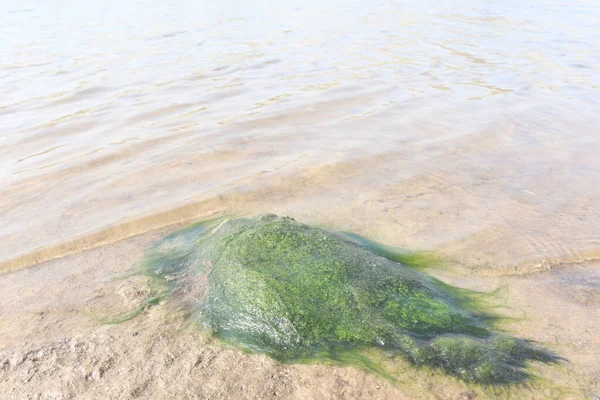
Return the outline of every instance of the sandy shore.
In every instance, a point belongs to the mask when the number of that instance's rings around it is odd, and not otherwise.
[[[247,354],[225,347],[185,320],[183,313],[164,303],[150,308],[134,320],[114,325],[102,323],[104,317],[134,309],[145,299],[149,289],[144,278],[118,278],[132,268],[152,242],[175,227],[138,236],[0,276],[3,293],[0,303],[0,390],[9,399],[48,399],[99,398],[116,399],[153,398],[226,399],[230,398],[351,399],[472,399],[476,398],[587,399],[600,392],[600,336],[596,333],[600,314],[600,263],[573,264],[552,271],[518,275],[458,274],[438,270],[433,272],[448,283],[480,290],[490,290],[501,286],[498,302],[504,315],[516,318],[505,323],[504,328],[520,337],[530,339],[550,348],[566,360],[556,365],[532,365],[531,369],[539,378],[527,384],[511,388],[487,389],[468,385],[433,371],[412,369],[401,360],[389,360],[396,368],[397,383],[352,368],[321,365],[281,365],[264,356]]]
[[[454,161],[453,151],[424,160],[420,174],[418,162],[401,152],[390,152],[345,162],[261,174],[210,197],[122,222],[3,262],[0,283],[0,391],[11,399],[152,398],[226,399],[230,398],[417,399],[532,398],[591,399],[600,392],[600,335],[596,334],[600,319],[600,262],[596,261],[595,212],[588,197],[576,196],[563,198],[550,208],[526,192],[509,191],[497,174]],[[413,369],[401,360],[388,360],[396,372],[396,383],[353,368],[321,365],[280,365],[264,356],[246,354],[224,347],[185,320],[184,314],[167,303],[151,307],[132,321],[114,325],[103,323],[104,318],[135,309],[147,296],[149,288],[142,278],[118,279],[133,268],[154,241],[192,221],[220,215],[253,215],[264,212],[290,215],[303,222],[361,234],[391,246],[413,250],[434,250],[444,262],[429,272],[456,286],[491,291],[500,287],[497,303],[499,313],[511,317],[501,327],[513,335],[536,342],[558,353],[565,360],[555,365],[531,365],[531,371],[537,378],[517,387],[493,389],[467,385],[434,371]],[[476,150],[490,144],[489,137],[483,144],[473,140],[458,147],[456,151]],[[528,183],[528,191],[548,190],[547,179]],[[399,165],[404,157],[413,165],[408,174]]]

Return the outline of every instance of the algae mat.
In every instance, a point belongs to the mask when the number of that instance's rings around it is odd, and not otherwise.
[[[472,293],[449,286],[400,262],[402,258],[389,251],[383,252],[368,242],[354,236],[313,227],[297,222],[292,218],[266,214],[250,219],[233,219],[195,225],[170,235],[153,246],[143,264],[143,272],[152,278],[153,292],[146,305],[168,297],[182,304],[190,315],[219,338],[251,352],[264,353],[281,362],[303,362],[323,359],[345,364],[352,364],[382,374],[386,373],[365,350],[374,348],[390,356],[402,356],[415,365],[441,369],[466,381],[488,384],[505,384],[522,381],[528,377],[525,367],[528,360],[551,361],[556,359],[553,355],[522,340],[493,332],[491,327],[495,318],[482,310]]]

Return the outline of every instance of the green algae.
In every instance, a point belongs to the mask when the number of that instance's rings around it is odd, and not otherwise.
[[[490,325],[496,317],[478,308],[476,297],[467,291],[449,286],[406,264],[417,267],[430,258],[413,254],[403,256],[358,236],[332,232],[299,223],[291,218],[267,214],[249,219],[235,219],[195,225],[170,235],[152,248],[144,264],[146,274],[152,278],[153,286],[150,301],[170,297],[182,299],[190,314],[217,337],[251,352],[264,353],[281,362],[306,362],[312,360],[328,360],[345,365],[355,365],[379,374],[386,374],[363,350],[375,348],[393,356],[402,356],[414,365],[437,368],[466,381],[488,384],[502,384],[522,381],[528,377],[525,367],[528,360],[551,361],[553,356],[525,341],[492,332]]]

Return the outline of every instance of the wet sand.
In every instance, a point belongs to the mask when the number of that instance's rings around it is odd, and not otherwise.
[[[539,379],[512,388],[486,389],[468,385],[435,371],[415,370],[401,360],[390,360],[397,370],[395,383],[354,368],[319,365],[281,365],[262,355],[248,355],[224,346],[187,321],[183,312],[166,303],[151,307],[134,320],[114,325],[102,323],[103,318],[135,309],[147,297],[149,289],[144,278],[117,278],[129,272],[153,242],[182,225],[176,225],[73,254],[0,276],[3,295],[0,301],[0,390],[11,398],[223,398],[382,398],[421,398],[464,399],[477,398],[588,399],[600,391],[600,370],[598,363],[600,344],[597,328],[600,317],[600,265],[597,261],[547,264],[531,269],[531,262],[510,269],[474,268],[449,260],[442,268],[429,271],[452,285],[487,291],[501,287],[495,301],[502,315],[513,317],[502,324],[502,328],[519,337],[532,340],[556,352],[566,360],[554,365],[532,365],[531,370]],[[372,215],[373,221],[389,221],[376,227],[378,232],[397,232],[398,223],[389,218],[389,205],[364,197],[365,204],[375,204],[380,209]],[[297,191],[268,208],[306,218],[298,204]],[[348,217],[356,209],[339,207],[331,216],[342,216],[341,221],[357,221]],[[336,205],[326,204],[323,188],[317,192],[324,204],[317,215],[324,215]],[[339,226],[367,234],[372,226]],[[206,217],[217,212],[207,207]],[[265,205],[266,199],[262,198],[254,204]],[[250,215],[262,210],[245,209]],[[320,223],[330,225],[331,221],[324,218]]]
[[[155,232],[49,262],[1,277],[3,292],[0,316],[0,391],[12,399],[110,398],[119,399],[142,398],[288,398],[461,399],[480,398],[587,399],[600,389],[600,370],[598,363],[600,340],[597,334],[597,323],[600,316],[600,264],[592,263],[531,275],[493,278],[477,276],[459,277],[439,274],[447,282],[470,288],[488,290],[501,285],[505,288],[501,293],[502,313],[519,319],[505,324],[504,328],[517,335],[547,346],[566,360],[557,365],[532,365],[532,371],[539,377],[538,381],[511,389],[481,390],[436,372],[412,369],[401,360],[395,360],[398,382],[391,382],[354,368],[317,365],[280,365],[264,356],[244,354],[224,346],[187,322],[183,313],[164,304],[152,307],[133,320],[115,325],[100,323],[107,315],[135,309],[148,295],[147,282],[141,278],[114,279],[129,268],[160,233]]]
[[[595,244],[598,213],[590,197],[572,196],[546,208],[540,197],[552,189],[547,182],[560,178],[552,174],[538,176],[527,185],[527,192],[516,193],[495,170],[456,160],[457,153],[479,159],[482,151],[504,152],[511,147],[489,133],[456,145],[456,151],[441,150],[417,168],[413,166],[420,161],[413,151],[397,151],[319,166],[308,166],[293,172],[278,170],[253,176],[248,182],[221,189],[221,193],[145,217],[131,219],[2,264],[0,310],[0,390],[12,399],[33,398],[293,398],[470,399],[474,398],[591,399],[600,392],[600,337],[596,332],[600,317],[600,265]],[[434,371],[413,369],[401,360],[389,361],[397,370],[395,383],[354,368],[317,365],[281,365],[261,355],[248,355],[223,346],[186,321],[184,315],[165,303],[151,308],[133,320],[113,326],[102,323],[102,318],[136,308],[148,295],[147,282],[139,279],[116,279],[135,266],[152,242],[192,221],[224,215],[250,216],[264,212],[290,215],[303,222],[358,233],[396,248],[434,251],[443,261],[431,273],[454,285],[488,291],[501,287],[498,303],[500,314],[517,318],[501,325],[511,334],[544,345],[565,359],[556,365],[531,365],[531,372],[539,377],[526,385],[510,388],[488,389],[467,385]],[[226,157],[214,159],[217,165],[226,165]]]

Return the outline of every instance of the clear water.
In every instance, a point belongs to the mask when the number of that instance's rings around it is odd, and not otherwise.
[[[55,250],[56,255],[219,210],[219,204],[185,209],[189,205],[237,193],[228,210],[247,209],[294,213],[367,232],[377,220],[402,220],[404,228],[374,227],[386,241],[427,248],[445,246],[451,254],[469,252],[475,261],[491,251],[487,261],[505,263],[513,256],[520,261],[550,257],[584,259],[599,253],[600,193],[600,3],[593,1],[538,0],[506,1],[391,1],[357,2],[326,0],[313,4],[292,1],[168,2],[144,0],[128,2],[3,2],[0,6],[0,223],[0,260],[5,261],[79,238],[84,241]],[[381,199],[382,206],[376,210],[370,204]]]

